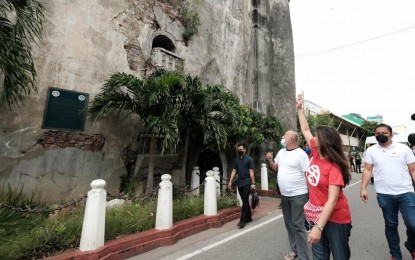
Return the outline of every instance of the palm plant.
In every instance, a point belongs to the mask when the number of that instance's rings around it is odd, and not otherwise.
[[[168,150],[175,152],[179,138],[178,116],[183,102],[180,93],[183,89],[185,82],[183,77],[179,74],[175,72],[163,72],[157,71],[147,79],[143,80],[131,75],[124,73],[117,73],[111,76],[110,78],[104,85],[101,92],[97,95],[88,110],[88,121],[95,122],[101,120],[110,115],[118,115],[121,119],[125,119],[130,116],[135,116],[140,118],[143,122],[146,134],[151,134],[150,149],[150,154],[154,154],[157,137],[162,137],[162,153]],[[150,192],[153,188],[153,175],[154,161],[153,156],[150,156],[146,192]]]
[[[233,120],[233,108],[238,105],[239,101],[236,96],[222,85],[208,85],[203,87],[198,77],[193,78],[186,77],[187,86],[184,92],[185,100],[181,114],[180,121],[181,125],[180,129],[185,133],[184,148],[182,156],[182,167],[180,181],[181,185],[185,184],[186,169],[190,134],[194,134],[201,137],[205,146],[215,151],[221,151],[226,148],[228,135],[226,128]]]
[[[0,108],[10,107],[14,103],[18,104],[24,102],[31,92],[37,90],[35,82],[36,72],[32,56],[32,43],[41,40],[41,34],[43,26],[44,16],[44,7],[38,0],[0,0],[0,82],[0,86],[3,82],[3,88],[0,94]]]
[[[122,119],[132,116],[140,117],[144,124],[146,133],[151,134],[155,137],[159,136],[163,136],[163,152],[167,150],[175,150],[178,139],[178,134],[177,115],[180,111],[181,97],[172,97],[172,94],[182,89],[184,85],[184,80],[181,75],[173,72],[167,72],[163,74],[154,74],[145,80],[140,79],[133,75],[122,73],[117,73],[111,76],[104,85],[101,91],[94,99],[93,103],[88,109],[88,120],[91,122],[97,122],[111,115],[116,115]]]

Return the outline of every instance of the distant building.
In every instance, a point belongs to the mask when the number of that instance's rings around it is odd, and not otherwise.
[[[379,115],[379,114],[377,115],[369,116],[368,115],[367,120],[373,122],[382,123],[384,122],[383,115]]]
[[[314,116],[325,113],[330,113],[330,111],[328,109],[324,108],[317,104],[309,100],[304,100],[304,108],[306,112],[306,114],[312,115]]]
[[[394,135],[397,134],[402,135],[406,134],[406,126],[392,126],[393,133]]]
[[[359,125],[360,126],[362,126],[365,120],[366,122],[367,120],[363,118],[360,114],[356,113],[350,113],[347,115],[343,115],[341,116]]]
[[[334,123],[334,127],[338,130],[342,139],[344,146],[344,150],[348,152],[350,151],[353,152],[361,151],[363,146],[363,141],[365,137],[365,129],[361,127],[365,119],[360,116],[361,115],[355,113],[344,116],[337,115],[331,112],[327,109],[322,107],[314,102],[308,100],[304,100],[304,110],[306,115],[311,115],[315,116],[321,114],[328,114],[331,118]]]

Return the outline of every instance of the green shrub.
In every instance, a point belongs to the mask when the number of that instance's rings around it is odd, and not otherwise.
[[[147,230],[152,228],[155,226],[155,222],[156,208],[157,204],[155,200],[150,200],[143,204],[137,203],[123,205],[125,206],[109,209],[107,209],[106,219],[105,234],[105,239],[108,240],[116,238],[122,236]]]
[[[83,215],[85,210],[84,206],[79,205],[73,208],[62,210],[60,213],[49,216],[42,214],[17,213],[5,208],[0,208],[0,259],[21,259],[42,258],[57,254],[69,248],[79,246],[82,229]],[[155,198],[151,198],[135,203],[127,203],[121,207],[107,209],[106,214],[105,239],[108,240],[150,229],[155,226],[155,222],[157,202]],[[203,214],[204,205],[203,196],[184,196],[179,199],[174,200],[173,210],[174,222],[182,220]],[[228,196],[222,196],[218,198],[218,210],[234,206],[236,205],[236,196],[233,194]],[[18,204],[24,200],[22,196],[14,201]],[[14,232],[6,228],[4,228],[9,225],[13,226]]]

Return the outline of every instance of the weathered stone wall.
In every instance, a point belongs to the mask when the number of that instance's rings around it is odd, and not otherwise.
[[[0,113],[0,182],[10,183],[14,186],[24,186],[27,191],[36,188],[41,191],[47,187],[47,198],[55,200],[73,198],[87,191],[92,180],[98,178],[106,180],[109,192],[117,192],[120,174],[126,173],[121,156],[123,148],[130,144],[135,145],[140,128],[138,120],[133,118],[121,123],[117,118],[110,118],[99,123],[86,125],[84,134],[100,134],[107,140],[101,151],[92,152],[74,148],[44,148],[36,142],[47,131],[41,128],[48,86],[89,93],[91,102],[109,75],[116,72],[124,72],[142,76],[148,74],[153,38],[162,35],[174,42],[176,54],[185,59],[185,72],[195,76],[199,74],[205,83],[221,83],[236,93],[244,104],[256,106],[259,111],[278,116],[286,129],[295,127],[294,95],[295,91],[294,78],[293,49],[288,0],[224,0],[216,1],[206,0],[190,1],[198,12],[202,23],[197,34],[186,45],[182,37],[183,27],[178,18],[178,13],[166,3],[153,0],[72,0],[44,0],[47,8],[43,37],[45,44],[34,47],[34,57],[37,70],[39,92],[32,95],[24,106]],[[260,19],[254,23],[254,14],[259,14]]]

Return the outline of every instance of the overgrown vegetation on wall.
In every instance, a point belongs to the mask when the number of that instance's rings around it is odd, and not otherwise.
[[[185,29],[184,33],[182,34],[183,38],[186,43],[190,40],[193,35],[197,34],[198,30],[198,26],[202,25],[201,24],[199,16],[197,12],[191,6],[190,2],[186,0],[167,0],[174,8],[178,10],[180,14],[180,18],[181,22]]]

